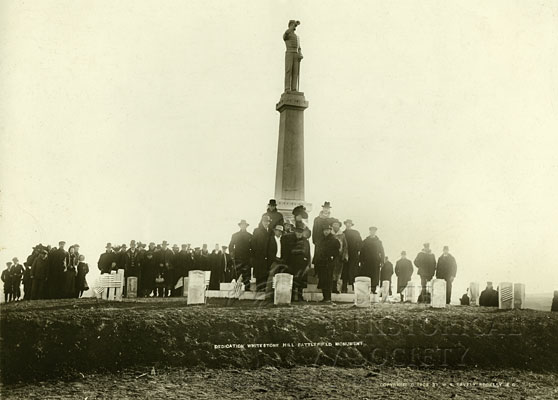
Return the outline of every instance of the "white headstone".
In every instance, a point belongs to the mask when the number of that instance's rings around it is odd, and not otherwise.
[[[525,308],[525,284],[519,283],[515,283],[514,286],[514,308],[518,309],[522,309]]]
[[[189,279],[188,277],[184,277],[183,280],[183,296],[186,297],[188,296],[188,283]]]
[[[480,286],[479,282],[471,282],[469,287],[470,305],[475,306],[479,306],[478,301],[480,293]]]
[[[421,285],[420,281],[409,281],[406,286],[404,294],[405,298],[405,301],[408,301],[416,304],[421,291]]]
[[[136,298],[137,296],[137,286],[138,278],[136,277],[128,277],[127,280],[127,298]]]
[[[286,273],[279,273],[274,275],[275,286],[274,295],[274,305],[291,304],[291,299],[293,279],[293,275]]]
[[[446,281],[443,279],[433,279],[431,282],[431,304],[433,308],[446,308]]]
[[[188,295],[187,304],[205,304],[205,294],[206,286],[205,271],[197,270],[189,271],[188,282]]]
[[[368,277],[359,276],[355,278],[354,286],[355,290],[355,305],[358,307],[370,307],[371,303],[371,299],[370,295],[371,289],[371,279]]]
[[[381,300],[382,302],[386,302],[388,299],[389,295],[389,291],[390,281],[386,281],[388,280],[382,282],[381,293]]]
[[[499,285],[498,295],[499,299],[499,309],[511,309],[513,306],[513,286],[511,282],[501,282]]]

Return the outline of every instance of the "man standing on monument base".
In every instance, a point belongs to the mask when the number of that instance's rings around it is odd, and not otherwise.
[[[285,62],[285,92],[294,91],[298,91],[300,63],[303,57],[301,51],[299,39],[295,32],[297,26],[300,25],[300,21],[290,20],[288,24],[288,28],[283,35],[283,39],[286,45]]]

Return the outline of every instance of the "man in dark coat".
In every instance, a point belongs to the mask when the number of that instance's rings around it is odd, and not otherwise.
[[[35,258],[31,267],[31,277],[32,281],[31,296],[31,300],[35,300],[42,299],[46,298],[46,284],[48,277],[49,268],[49,264],[47,259],[48,255],[48,251],[46,249],[41,251],[39,256]]]
[[[23,276],[24,295],[23,299],[26,300],[30,300],[31,298],[32,281],[31,276],[31,268],[32,264],[30,264],[26,261],[25,263],[24,261],[24,266],[25,270]]]
[[[141,287],[140,278],[140,252],[136,245],[136,240],[131,240],[130,244],[130,248],[125,252],[124,259],[124,275],[126,280],[126,284],[124,287],[126,292],[125,295],[127,294],[127,281],[129,277],[137,277],[137,295],[140,297],[141,293],[139,289]]]
[[[173,265],[172,265],[174,254],[171,249],[168,248],[168,243],[165,239],[161,245],[161,250],[157,252],[155,256],[158,266],[158,273],[164,278],[165,288],[163,292],[164,297],[168,296],[169,292],[174,286],[172,281],[173,275],[172,271]]]
[[[319,214],[314,220],[313,224],[312,237],[312,243],[316,246],[325,238],[324,233],[325,228],[329,227],[332,221],[331,214],[331,206],[329,201],[325,201]],[[318,257],[317,250],[314,255],[315,258]]]
[[[452,288],[452,284],[456,274],[457,267],[455,258],[449,253],[449,247],[444,245],[443,250],[443,254],[439,257],[436,269],[436,277],[439,279],[444,279],[446,282],[446,304],[450,304],[451,300]]]
[[[234,277],[233,266],[234,268],[230,254],[227,253],[227,246],[222,246],[221,250],[217,252],[213,261],[209,285],[210,290],[220,290],[220,283],[226,283],[231,282]]]
[[[1,278],[1,279],[3,283],[3,289],[5,300],[6,303],[12,301],[13,297],[13,290],[12,277],[11,270],[12,262],[7,262],[6,265],[6,269],[2,271]]]
[[[59,249],[52,250],[48,257],[49,268],[48,279],[49,298],[54,299],[62,298],[64,295],[64,291],[65,277],[64,273],[66,269],[68,261],[68,254],[64,248],[66,243],[65,241],[59,241]]]
[[[487,287],[481,293],[479,297],[479,306],[492,307],[499,307],[498,291],[493,289],[493,282],[487,282]]]
[[[229,247],[230,256],[237,272],[237,276],[235,277],[238,281],[242,278],[246,292],[250,290],[251,269],[250,260],[250,247],[252,238],[252,234],[246,231],[249,225],[243,218],[238,225],[241,229],[232,235]]]
[[[175,285],[183,278],[188,276],[188,272],[191,266],[191,255],[188,250],[188,244],[182,244],[180,251],[176,253],[173,261],[175,276]],[[184,288],[180,288],[176,289],[173,289],[173,296],[180,296],[183,290],[187,290]]]
[[[303,235],[305,227],[304,224],[299,224],[295,229],[294,235],[295,235],[294,241],[290,244],[284,246],[285,260],[288,266],[288,272],[293,275],[293,284],[292,301],[303,301],[303,290],[306,286],[306,281],[307,271],[311,266],[311,262],[310,245],[308,239]]]
[[[111,243],[107,243],[105,247],[106,251],[100,255],[98,262],[98,268],[102,274],[110,274],[111,270],[116,267],[116,263],[117,259],[116,253],[113,251]]]
[[[554,312],[558,312],[558,291],[554,291],[553,302],[552,300],[551,311]]]
[[[405,300],[404,299],[404,291],[408,283],[411,279],[413,272],[413,267],[412,263],[408,258],[407,260],[406,251],[401,251],[401,257],[396,263],[394,271],[397,277],[397,293],[399,293],[401,297],[401,301]]]
[[[18,257],[12,258],[13,264],[11,268],[12,272],[12,285],[13,287],[12,292],[14,297],[16,301],[19,301],[21,294],[21,283],[25,270],[25,268],[19,262]]]
[[[275,199],[271,199],[268,204],[267,211],[261,216],[266,215],[270,218],[270,229],[274,229],[276,225],[283,225],[284,221],[284,218],[282,214],[277,209],[277,204]]]
[[[426,292],[426,283],[432,279],[435,274],[436,266],[436,259],[430,248],[430,243],[424,243],[423,248],[416,257],[414,261],[415,265],[418,269],[417,273],[421,278],[422,293]]]
[[[389,281],[389,294],[391,297],[392,293],[391,284],[391,279],[394,272],[394,268],[392,263],[389,260],[388,256],[385,256],[384,262],[382,267],[381,268],[380,277],[380,281],[382,285],[384,281]]]
[[[251,242],[251,251],[252,261],[251,263],[254,269],[254,275],[256,279],[257,291],[265,291],[269,271],[268,268],[268,251],[269,239],[273,232],[270,228],[271,218],[264,214],[258,227],[254,230]]]
[[[299,205],[293,209],[292,213],[294,217],[294,227],[301,226],[303,227],[303,236],[308,239],[310,239],[311,235],[311,231],[310,230],[307,226],[305,221],[309,218],[308,214],[305,207],[303,205]]]
[[[273,234],[270,235],[267,249],[268,253],[267,258],[267,265],[268,273],[266,287],[266,295],[267,299],[272,299],[273,293],[273,281],[275,274],[279,273],[286,272],[288,268],[285,261],[285,249],[284,251],[285,244],[283,236],[284,228],[282,225],[276,225],[273,230]]]
[[[361,266],[359,275],[366,276],[371,278],[371,283],[372,293],[376,293],[376,288],[379,284],[380,270],[385,257],[383,245],[381,241],[376,234],[378,229],[375,227],[369,227],[369,236],[363,241],[360,253],[360,260]]]
[[[345,228],[344,232],[347,243],[348,260],[344,263],[341,277],[342,281],[341,293],[347,293],[348,289],[348,285],[353,285],[359,261],[359,254],[362,244],[362,239],[360,234],[357,230],[351,229],[354,225],[351,219],[344,220]]]
[[[326,226],[322,232],[324,238],[318,242],[316,249],[315,266],[319,281],[319,286],[322,290],[323,296],[323,302],[327,303],[331,303],[331,299],[333,275],[333,271],[335,263],[335,258],[338,256],[340,248],[340,243],[331,232],[332,232],[331,226]]]
[[[155,243],[152,241],[142,257],[141,268],[141,274],[142,278],[141,285],[141,290],[144,297],[150,296],[155,289],[155,282],[157,275],[157,268],[156,251]]]

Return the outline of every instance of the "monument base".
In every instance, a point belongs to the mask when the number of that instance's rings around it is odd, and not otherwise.
[[[292,213],[293,209],[298,206],[303,205],[306,209],[306,213],[310,213],[312,209],[312,204],[306,202],[302,200],[293,200],[277,199],[277,209],[284,217],[285,221],[294,222],[294,217]]]

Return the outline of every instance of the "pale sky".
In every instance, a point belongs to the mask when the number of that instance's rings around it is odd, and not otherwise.
[[[301,88],[310,104],[305,114],[306,200],[314,204],[313,219],[325,199],[332,203],[335,218],[352,218],[364,238],[370,225],[375,225],[392,261],[405,249],[412,259],[427,240],[438,257],[443,245],[449,245],[458,262],[458,276],[454,285],[454,297],[461,296],[470,280],[525,282],[529,293],[558,289],[558,261],[553,251],[558,237],[558,1],[523,1],[249,1],[15,1],[0,2],[0,128],[1,188],[0,261],[2,265],[16,255],[23,261],[35,243],[78,242],[93,268],[106,242],[123,243],[133,239],[150,242],[227,244],[242,217],[254,228],[269,199],[273,197],[279,118],[275,106],[283,90],[284,48],[282,35],[290,18],[302,21],[298,31],[304,56],[301,67]]]

